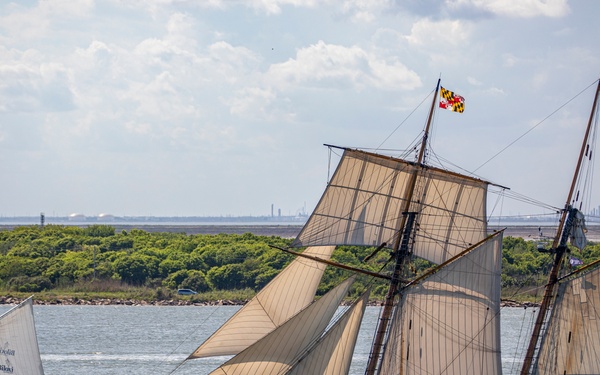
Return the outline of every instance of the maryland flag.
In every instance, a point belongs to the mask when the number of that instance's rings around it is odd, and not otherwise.
[[[441,97],[439,107],[442,108],[461,113],[464,111],[464,106],[465,100],[462,96],[456,95],[451,91],[445,89],[445,88],[441,87],[440,96]]]

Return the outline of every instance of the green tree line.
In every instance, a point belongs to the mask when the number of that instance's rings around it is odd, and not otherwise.
[[[31,292],[60,289],[104,280],[117,281],[121,284],[157,288],[173,291],[179,288],[189,288],[200,292],[242,290],[258,291],[294,258],[276,248],[289,246],[291,240],[273,236],[259,236],[251,234],[187,235],[183,233],[147,232],[136,229],[117,233],[114,227],[106,225],[95,225],[85,228],[70,226],[49,225],[44,227],[26,226],[0,232],[0,288],[6,291]],[[549,254],[536,251],[536,243],[518,238],[506,237],[504,241],[502,282],[504,289],[514,294],[542,284],[552,261]],[[349,246],[336,249],[332,257],[333,261],[374,271],[380,271],[389,267],[390,253],[383,251],[367,264],[360,262],[375,249]],[[347,276],[349,272],[329,267],[318,290],[320,295]],[[586,261],[600,256],[600,247],[592,245],[576,256]],[[385,282],[375,281],[374,296],[380,299],[385,293]],[[363,277],[355,287],[356,294],[373,280]],[[412,271],[417,274],[431,265],[421,260]]]

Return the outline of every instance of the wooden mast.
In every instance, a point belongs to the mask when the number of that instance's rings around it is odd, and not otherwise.
[[[545,290],[544,296],[537,317],[521,371],[520,375],[527,375],[531,368],[541,332],[549,307],[553,300],[555,287],[558,279],[558,275],[562,265],[563,259],[567,249],[567,240],[573,224],[573,216],[577,210],[572,208],[571,203],[585,152],[597,105],[598,98],[600,91],[600,79],[598,83],[593,104],[586,131],[582,144],[579,157],[566,203],[562,213],[556,235],[553,242],[552,248],[555,249],[555,256],[554,261]]]
[[[365,375],[374,375],[381,358],[384,341],[393,310],[395,297],[398,293],[401,279],[401,272],[408,256],[409,251],[410,239],[413,229],[413,225],[416,217],[416,213],[408,211],[414,195],[417,180],[425,158],[425,152],[440,84],[441,79],[438,79],[430,110],[429,115],[415,167],[412,172],[401,211],[401,217],[393,247],[395,259],[395,263],[394,270],[385,299],[383,310],[380,317]]]

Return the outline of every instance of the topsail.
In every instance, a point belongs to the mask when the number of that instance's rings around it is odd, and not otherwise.
[[[419,212],[415,243],[413,249],[414,254],[437,264],[441,263],[487,236],[486,205],[488,182],[462,175],[431,167],[425,167],[403,160],[347,148],[323,196],[295,242],[294,246],[335,245],[352,245],[379,246],[384,243],[391,248],[400,230],[402,211],[411,175],[417,172],[416,193],[408,211]]]

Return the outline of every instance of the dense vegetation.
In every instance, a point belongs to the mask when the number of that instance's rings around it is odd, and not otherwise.
[[[286,247],[291,240],[273,236],[269,237],[250,234],[236,235],[186,235],[182,233],[150,233],[139,230],[117,233],[113,227],[105,225],[94,225],[87,228],[49,225],[45,227],[28,226],[0,232],[0,289],[6,292],[35,292],[60,290],[75,293],[83,291],[90,294],[143,288],[149,292],[141,297],[152,299],[170,298],[178,288],[191,288],[201,293],[195,298],[218,299],[235,289],[237,296],[248,297],[268,283],[293,257],[271,246]],[[502,279],[505,297],[509,297],[543,284],[550,262],[550,256],[535,249],[535,243],[518,238],[504,238]],[[340,247],[334,254],[331,260],[376,271],[388,266],[389,253],[382,252],[366,266],[360,261],[374,249],[355,247]],[[347,272],[329,267],[318,292],[323,293],[342,278],[347,277]],[[600,256],[600,247],[593,245],[577,256],[585,260]],[[385,292],[384,284],[380,282],[374,286],[374,298],[381,298]],[[361,290],[368,281],[365,277],[356,284],[355,290]],[[422,261],[414,271],[418,273],[429,265]]]

